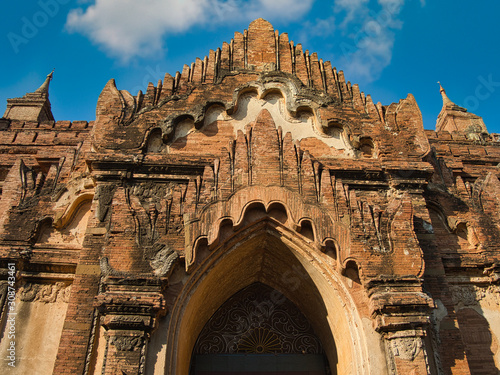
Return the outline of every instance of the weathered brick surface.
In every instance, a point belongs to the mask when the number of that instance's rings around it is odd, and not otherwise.
[[[353,373],[419,374],[434,373],[456,374],[493,373],[499,353],[495,315],[498,311],[500,220],[499,137],[488,133],[480,118],[453,104],[442,89],[443,105],[435,131],[424,130],[421,113],[413,95],[387,106],[376,104],[335,68],[259,19],[223,46],[155,85],[150,82],[145,94],[137,97],[117,89],[114,80],[109,80],[98,99],[95,122],[52,121],[48,99],[48,79],[36,93],[10,101],[0,133],[0,173],[2,192],[0,203],[0,265],[16,261],[20,283],[49,284],[61,279],[72,287],[52,371],[57,374],[142,373],[146,370],[187,375],[193,344],[205,322],[220,305],[227,290],[265,281],[285,294],[319,326],[326,356],[338,374]],[[282,280],[304,280],[297,290]],[[20,114],[20,103],[30,110]]]

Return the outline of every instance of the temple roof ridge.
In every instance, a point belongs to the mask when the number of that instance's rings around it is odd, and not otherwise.
[[[319,58],[316,52],[311,53],[300,44],[289,40],[287,33],[279,33],[270,22],[262,18],[257,18],[249,24],[249,28],[242,33],[236,32],[230,42],[223,42],[222,46],[214,50],[210,50],[208,55],[203,58],[198,58],[190,65],[185,64],[181,72],[176,72],[174,78],[167,72],[162,83],[162,93],[156,102],[162,101],[166,94],[166,90],[180,94],[187,91],[189,86],[206,83],[220,83],[224,77],[238,72],[245,73],[277,74],[284,73],[292,74],[307,88],[322,91],[332,97],[335,101],[352,103],[357,107],[363,107],[363,111],[370,112],[371,98],[360,91],[357,84],[352,84],[345,80],[343,71],[332,66],[331,62]],[[153,91],[153,86],[146,91]]]

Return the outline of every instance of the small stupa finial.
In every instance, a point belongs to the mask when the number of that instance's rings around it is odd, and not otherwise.
[[[443,101],[443,106],[456,106],[456,104],[451,101],[446,94],[446,93],[445,89],[444,89],[439,81],[436,83],[438,83],[440,87],[440,91]]]
[[[53,69],[47,76],[45,80],[41,86],[34,92],[36,93],[48,94],[49,90],[49,86],[51,79],[52,81],[53,74],[55,69]]]

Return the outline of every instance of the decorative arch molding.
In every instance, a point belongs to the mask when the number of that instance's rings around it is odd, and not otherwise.
[[[93,192],[88,192],[77,196],[68,206],[65,211],[61,214],[57,215],[52,225],[57,229],[61,229],[68,225],[74,217],[82,205],[93,200],[94,194]]]
[[[201,331],[214,312],[226,301],[238,291],[256,282],[267,285],[281,293],[293,302],[313,325],[324,348],[331,368],[338,374],[377,374],[385,371],[385,358],[380,338],[371,325],[364,322],[360,315],[348,288],[333,266],[330,258],[315,248],[313,243],[302,236],[268,220],[260,222],[260,228],[245,233],[237,240],[218,245],[192,272],[184,284],[171,311],[168,332],[165,374],[188,373],[188,368],[195,343]]]
[[[317,248],[321,248],[328,241],[333,239],[338,247],[338,255],[341,261],[344,250],[350,247],[350,232],[349,227],[339,222],[334,221],[332,217],[317,205],[305,203],[302,196],[282,187],[276,186],[271,186],[263,188],[258,186],[249,186],[236,192],[226,200],[213,202],[204,207],[199,213],[185,218],[186,248],[185,246],[186,271],[190,273],[197,260],[197,249],[200,243],[205,241],[209,247],[217,246],[220,238],[220,231],[222,224],[232,223],[233,230],[238,231],[243,225],[244,219],[248,209],[257,203],[262,204],[267,212],[278,204],[286,210],[286,220],[281,224],[292,231],[299,231],[303,222],[310,222],[314,230],[314,241],[308,240]]]
[[[214,107],[223,114],[224,119],[230,121],[240,106],[242,99],[249,93],[255,94],[257,102],[266,101],[266,97],[271,94],[279,95],[282,99],[279,105],[283,110],[283,115],[288,121],[280,121],[288,126],[282,128],[293,129],[296,139],[309,138],[316,138],[327,146],[342,150],[347,157],[357,157],[357,136],[360,130],[347,118],[339,118],[330,111],[324,110],[336,100],[330,96],[318,95],[318,91],[304,85],[296,76],[283,72],[267,72],[261,74],[258,79],[245,83],[227,76],[227,84],[231,87],[225,92],[214,91],[209,98],[196,91],[175,95],[175,101],[168,97],[161,99],[157,98],[148,105],[144,106],[142,93],[133,96],[125,90],[117,90],[114,80],[110,80],[103,90],[98,101],[96,123],[101,133],[112,133],[113,129],[121,129],[124,142],[120,147],[134,152],[143,152],[147,144],[150,133],[153,129],[160,128],[162,133],[163,145],[172,144],[177,139],[186,135],[187,129],[191,132],[200,130],[209,123],[214,114]],[[105,138],[92,140],[95,150],[116,149],[115,141]],[[332,133],[332,116],[344,125],[341,134]],[[113,102],[111,106],[103,104],[107,101]],[[172,105],[173,102],[186,104],[184,105]],[[150,84],[152,92],[149,96],[153,95],[154,87]],[[363,110],[359,113],[363,116],[367,113]],[[293,125],[297,125],[300,129],[294,129]],[[253,121],[250,115],[248,123]],[[307,116],[300,115],[307,112]]]
[[[247,93],[252,92],[256,94],[259,99],[263,99],[270,93],[277,92],[285,99],[286,109],[293,116],[297,116],[297,112],[304,111],[308,111],[317,116],[317,109],[327,104],[329,100],[316,95],[311,94],[308,90],[304,89],[302,84],[295,76],[282,73],[268,73],[257,80],[246,83],[235,88],[231,100],[221,100],[212,99],[201,104],[197,104],[185,111],[170,114],[169,116],[160,122],[160,127],[165,130],[174,127],[181,120],[185,118],[191,118],[198,129],[204,123],[207,110],[214,105],[221,105],[230,116],[237,111],[241,96]],[[136,115],[139,116],[152,110],[155,107],[151,107],[148,111],[142,111]],[[160,107],[165,103],[159,103],[158,107]],[[324,126],[327,127],[326,121]]]
[[[214,108],[218,108],[221,113],[226,112],[226,120],[232,120],[239,110],[248,94],[254,94],[257,101],[265,101],[267,96],[272,94],[279,95],[283,100],[283,111],[282,115],[292,121],[302,121],[299,113],[309,113],[311,129],[307,136],[316,137],[330,146],[342,146],[349,156],[353,156],[354,148],[351,141],[353,129],[343,120],[343,130],[340,141],[337,136],[330,134],[331,119],[323,118],[319,109],[327,104],[329,99],[313,94],[300,83],[295,76],[282,73],[268,73],[257,80],[246,83],[235,88],[231,100],[221,98],[217,99],[206,100],[182,111],[178,111],[169,114],[161,120],[150,121],[151,125],[145,132],[141,143],[138,149],[145,149],[151,132],[155,129],[161,129],[163,139],[165,144],[170,143],[186,133],[183,128],[178,132],[178,128],[188,120],[191,124],[191,130],[198,130],[212,122],[214,115]],[[161,102],[157,107],[153,107],[136,114],[134,119],[128,121],[135,121],[149,113],[152,109],[161,110]],[[254,122],[256,118],[249,118],[247,123]]]
[[[256,92],[258,99],[264,99],[269,93],[278,92],[282,95],[285,100],[287,110],[292,116],[296,116],[300,110],[307,110],[314,113],[316,109],[325,104],[326,100],[320,100],[319,96],[307,95],[301,87],[303,85],[297,81],[296,77],[285,75],[269,75],[269,74],[256,81],[250,82],[237,88],[233,93],[233,100],[227,107],[228,114],[234,113],[237,109],[241,95],[250,92]]]
[[[81,248],[84,239],[86,227],[91,214],[91,206],[93,197],[93,193],[83,193],[75,198],[63,211],[56,212],[55,218],[51,216],[47,216],[40,220],[36,224],[36,228],[31,239],[35,247],[48,247],[69,248],[73,249],[77,248]]]
[[[224,103],[217,101],[195,106],[187,112],[170,115],[162,124],[166,129],[176,128],[184,118],[192,118],[192,127],[198,129],[211,123],[216,119],[231,121],[235,128],[235,135],[237,130],[243,130],[245,126],[254,122],[257,118],[261,108],[265,108],[270,111],[277,127],[281,126],[284,132],[291,132],[293,140],[298,140],[309,137],[319,139],[330,147],[344,149],[347,156],[353,156],[354,148],[351,141],[352,135],[352,130],[348,124],[344,122],[343,130],[340,135],[331,134],[331,121],[322,118],[319,108],[325,105],[325,99],[312,95],[299,86],[290,76],[279,76],[261,77],[261,78],[238,87],[234,91],[232,101]]]

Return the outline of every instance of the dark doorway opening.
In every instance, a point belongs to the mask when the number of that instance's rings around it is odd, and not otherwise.
[[[310,323],[298,308],[291,301],[278,291],[261,283],[255,283],[240,291],[226,301],[212,316],[201,331],[194,348],[191,363],[190,375],[258,375],[329,375],[330,371],[323,348]]]

